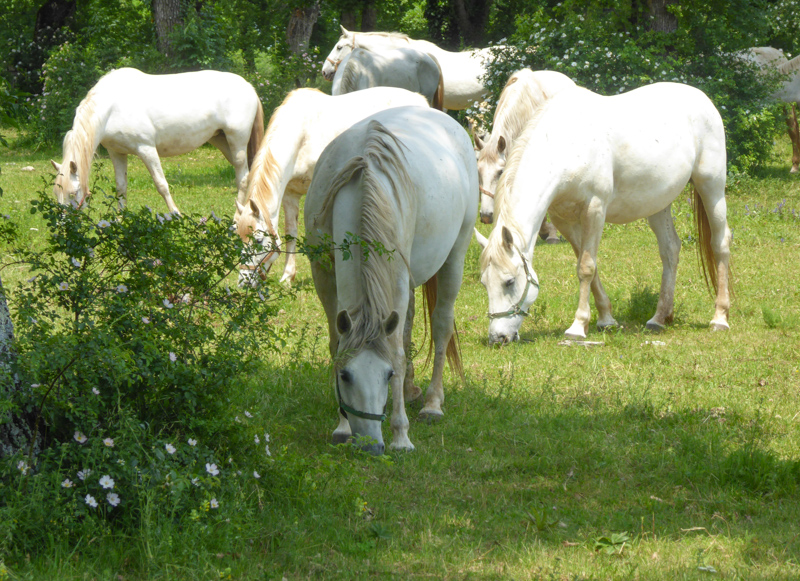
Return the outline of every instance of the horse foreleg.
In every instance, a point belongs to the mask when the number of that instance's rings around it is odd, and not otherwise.
[[[674,227],[670,204],[664,209],[648,218],[648,223],[655,234],[658,242],[659,252],[662,264],[662,272],[661,285],[656,312],[652,318],[646,322],[646,328],[653,331],[660,331],[664,329],[666,324],[671,323],[673,319],[674,301],[674,295],[681,242]]]
[[[581,222],[581,244],[578,253],[577,275],[579,280],[579,300],[574,322],[564,334],[571,339],[585,339],[591,316],[589,296],[594,280],[597,274],[597,252],[605,220],[605,207],[601,200],[595,197],[590,200],[583,214]]]
[[[414,372],[413,357],[410,356],[413,324],[415,313],[415,294],[413,289],[410,288],[408,306],[403,334],[403,345],[406,356],[406,365],[403,389],[405,401],[409,403],[418,399],[421,394],[421,389],[414,384]]]
[[[539,237],[544,240],[549,244],[556,244],[560,242],[559,233],[555,225],[547,221],[547,217],[546,215],[541,224],[539,231]]]
[[[299,195],[287,192],[283,199],[282,203],[284,214],[286,239],[285,254],[285,267],[280,282],[287,282],[292,283],[296,275],[296,257],[299,211]]]
[[[171,196],[169,189],[157,151],[155,147],[146,146],[139,149],[137,153],[147,168],[156,186],[157,190],[162,196],[168,207],[170,212],[180,214],[180,213]]]
[[[408,354],[404,348],[404,334],[402,329],[397,329],[389,337],[389,341],[393,355],[392,365],[395,372],[390,381],[390,387],[392,395],[392,412],[390,424],[392,433],[392,441],[389,446],[389,450],[413,450],[414,446],[408,437],[409,421],[405,409],[404,386]],[[409,304],[409,295],[414,292],[409,287],[408,279],[400,282],[398,289],[398,304]],[[407,312],[402,308],[397,310],[401,321],[407,321]]]
[[[794,103],[789,103],[788,108],[784,105],[785,119],[787,126],[790,139],[792,143],[793,154],[792,155],[792,166],[789,173],[798,173],[798,165],[800,165],[800,127],[799,129]]]
[[[599,268],[595,267],[595,275],[591,283],[591,289],[595,302],[595,306],[598,312],[597,319],[597,328],[601,330],[619,325],[613,316],[611,302],[601,282]],[[579,224],[565,222],[559,219],[555,216],[551,216],[553,222],[571,245],[575,254],[576,259],[580,257],[581,239],[581,233]]]
[[[128,159],[126,154],[122,154],[109,150],[109,156],[112,162],[114,169],[118,203],[120,209],[124,209],[126,205],[127,191],[127,169]]]
[[[237,191],[237,201],[243,205],[247,202],[247,181],[249,173],[249,169],[247,161],[247,142],[246,137],[242,144],[233,143],[224,132],[216,135],[209,140],[210,143],[219,149],[234,168],[235,172],[235,179]]]

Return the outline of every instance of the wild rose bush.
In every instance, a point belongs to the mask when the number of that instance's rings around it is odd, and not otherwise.
[[[43,437],[42,452],[34,457],[23,451],[0,462],[0,551],[37,551],[43,518],[50,523],[49,533],[77,538],[91,530],[136,530],[148,515],[188,515],[203,526],[222,518],[234,498],[269,481],[273,462],[268,427],[261,424],[255,414],[239,406],[234,396],[243,376],[255,370],[259,355],[283,342],[269,321],[274,309],[267,287],[238,289],[234,275],[245,248],[230,227],[229,218],[166,215],[149,209],[117,211],[110,199],[85,210],[60,206],[43,192],[30,208],[44,217],[50,231],[41,249],[16,248],[15,256],[29,267],[31,277],[17,288],[5,288],[15,323],[15,377],[22,385],[12,409],[36,417],[36,431]]]

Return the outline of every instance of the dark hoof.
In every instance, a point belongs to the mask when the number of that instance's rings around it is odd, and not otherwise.
[[[421,396],[422,392],[421,388],[415,385],[413,385],[410,390],[406,391],[404,389],[404,399],[406,403],[410,403],[416,401]]]
[[[557,237],[549,237],[545,240],[547,244],[559,244],[561,241],[560,237],[555,236]]]
[[[645,326],[647,330],[656,333],[660,333],[664,331],[665,330],[665,326],[652,322],[648,322]]]
[[[350,434],[340,433],[334,432],[331,440],[334,445],[345,444],[349,442],[351,437]]]
[[[419,412],[419,419],[427,422],[428,423],[432,423],[437,422],[442,419],[444,415],[441,411],[424,408]]]

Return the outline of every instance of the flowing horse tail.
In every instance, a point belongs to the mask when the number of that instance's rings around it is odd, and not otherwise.
[[[439,72],[439,80],[437,89],[434,95],[433,100],[431,104],[432,108],[442,111],[444,110],[443,101],[444,103],[444,92],[443,73],[440,65],[436,57],[429,53],[430,58],[433,60],[436,65]]]
[[[433,311],[436,305],[438,293],[438,279],[436,274],[423,284],[423,296],[426,332],[430,331],[432,338],[432,323]],[[465,378],[461,354],[458,332],[454,321],[453,332],[446,348],[446,356],[452,372],[459,374],[463,385]],[[425,364],[425,368],[430,361],[434,346],[432,339],[429,343],[428,355]]]
[[[716,267],[716,262],[711,242],[712,235],[708,215],[701,197],[698,192],[696,187],[692,184],[692,203],[694,210],[695,220],[698,237],[698,252],[700,265],[708,288],[712,295],[716,294],[718,290],[718,275]],[[728,286],[732,295],[732,275],[730,267],[728,267]]]
[[[248,169],[252,169],[252,163],[258,151],[265,132],[264,125],[264,118],[263,107],[259,97],[257,97],[257,109],[255,119],[254,119],[250,137],[248,144],[247,151]]]

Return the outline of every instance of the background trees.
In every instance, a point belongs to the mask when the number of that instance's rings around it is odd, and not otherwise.
[[[381,3],[374,0],[232,0],[228,2],[171,0],[0,0],[0,99],[3,123],[21,123],[32,141],[56,144],[70,125],[75,106],[101,75],[114,68],[131,65],[149,72],[175,72],[205,68],[229,70],[244,76],[254,84],[268,109],[278,105],[287,91],[299,85],[329,87],[318,75],[320,63],[339,34],[339,24],[355,30],[396,30],[431,40],[451,50],[499,43],[515,48],[499,51],[488,80],[498,93],[510,71],[523,66],[559,69],[593,90],[612,94],[658,80],[675,80],[696,85],[710,94],[724,115],[731,140],[730,158],[734,168],[747,169],[760,163],[767,154],[776,116],[768,98],[771,89],[735,59],[734,52],[750,46],[773,45],[793,54],[800,9],[788,0],[625,0],[617,3],[606,0],[389,0]],[[472,114],[491,116],[493,99]]]

